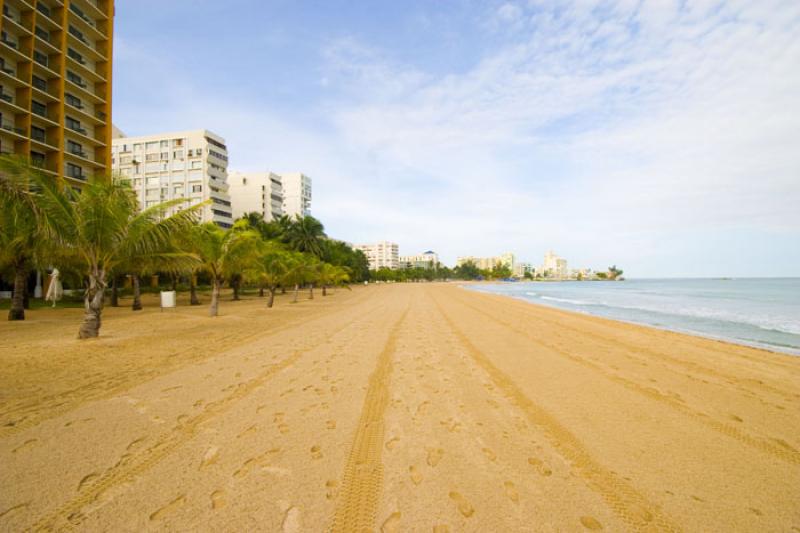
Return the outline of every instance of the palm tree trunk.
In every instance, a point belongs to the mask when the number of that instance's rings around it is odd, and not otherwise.
[[[276,290],[275,288],[270,288],[269,293],[269,298],[267,304],[267,308],[272,308],[274,303],[274,299]]]
[[[85,309],[84,319],[79,330],[78,338],[82,339],[98,337],[101,324],[101,315],[103,307],[104,291],[106,287],[105,272],[101,270],[92,272],[89,278],[89,285],[86,290],[84,299]]]
[[[8,316],[8,320],[10,321],[25,320],[25,309],[24,302],[27,277],[27,269],[24,268],[24,263],[18,263],[15,268],[14,283],[14,287],[11,305]]]
[[[309,288],[309,299],[314,299],[314,284],[312,283]]]
[[[214,277],[213,281],[211,302],[209,310],[209,316],[214,317],[218,316],[218,306],[220,290],[220,286],[221,284],[219,279],[215,278]]]
[[[298,299],[299,289],[299,284],[295,284],[294,289],[294,297],[292,303],[297,303]]]
[[[195,274],[190,275],[190,305],[201,305],[197,295],[197,278]]]
[[[259,287],[259,297],[263,298],[265,294],[265,290],[263,285]]]
[[[240,284],[240,280],[237,275],[237,277],[234,277],[231,281],[231,286],[233,290],[233,301],[238,301],[240,300],[239,293]]]
[[[142,310],[141,296],[140,287],[140,280],[138,275],[133,275],[132,278],[133,293],[133,297],[132,310],[135,311]]]
[[[111,307],[119,307],[118,283],[118,277],[114,276],[112,279],[111,303]]]
[[[322,294],[323,296],[327,296],[327,287],[328,286],[324,285],[322,287]]]
[[[172,291],[173,291],[177,292],[178,278],[178,276],[174,275],[172,277]]]

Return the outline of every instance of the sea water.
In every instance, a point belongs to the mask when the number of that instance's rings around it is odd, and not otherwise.
[[[608,318],[641,324],[800,355],[800,278],[744,278],[740,279],[634,279],[616,282],[509,282],[469,285],[470,289],[509,296],[535,303]]]

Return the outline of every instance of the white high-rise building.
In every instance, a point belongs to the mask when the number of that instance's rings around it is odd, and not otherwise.
[[[399,263],[401,268],[420,268],[433,269],[438,267],[439,263],[439,255],[432,251],[427,251],[421,254],[410,256],[403,256],[399,257]]]
[[[383,268],[397,269],[399,265],[399,248],[398,244],[386,241],[381,241],[374,244],[355,245],[354,248],[363,251],[369,261],[370,270],[376,270]]]
[[[564,279],[568,278],[567,263],[566,259],[559,257],[552,251],[545,252],[542,268],[545,276],[552,277],[558,279]]]
[[[232,171],[228,176],[229,193],[232,205],[233,218],[237,219],[246,214],[253,212],[261,214],[264,220],[269,222],[283,215],[283,190],[280,176],[271,172],[242,172]]]
[[[233,222],[230,198],[228,194],[227,173],[228,156],[224,138],[206,130],[194,130],[133,137],[119,137],[112,140],[112,169],[123,178],[130,181],[143,209],[165,201],[180,198],[188,198],[186,204],[170,209],[171,213],[206,200],[212,201],[201,210],[201,222],[213,222],[224,228],[230,228]]]
[[[506,266],[513,272],[515,265],[515,257],[513,253],[507,252],[499,256],[491,257],[485,257],[465,256],[457,258],[457,266],[460,266],[466,263],[473,263],[478,268],[482,270],[492,270],[496,266]]]
[[[281,181],[283,189],[283,203],[282,207],[283,213],[294,219],[298,215],[302,217],[309,216],[312,197],[312,181],[310,177],[298,172],[281,174]]]

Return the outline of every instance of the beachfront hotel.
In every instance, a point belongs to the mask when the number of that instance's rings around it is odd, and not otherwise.
[[[435,269],[439,264],[439,255],[432,251],[427,251],[421,254],[408,256],[399,256],[399,268],[414,268]]]
[[[515,257],[513,253],[509,252],[497,256],[489,257],[462,256],[457,258],[457,267],[467,263],[473,263],[478,269],[485,270],[491,270],[495,268],[495,266],[505,266],[513,271],[515,264]]]
[[[282,212],[292,218],[309,216],[312,197],[312,182],[311,178],[299,172],[281,173],[281,180],[283,191],[283,199]]]
[[[112,133],[111,119],[112,55],[114,0],[0,0],[2,15],[0,19],[0,152],[28,157],[47,174],[66,178],[77,187],[92,174],[109,174]]]
[[[543,260],[542,271],[546,277],[558,279],[566,279],[568,275],[567,263],[566,259],[560,257],[551,250],[546,252]]]
[[[213,222],[224,228],[229,228],[233,225],[232,205],[228,194],[227,173],[228,156],[224,138],[206,130],[194,130],[133,137],[121,137],[113,139],[112,152],[112,164],[114,172],[130,182],[143,209],[162,202],[179,198],[189,199],[186,205],[172,208],[170,212],[210,199],[210,204],[203,207],[201,214],[201,222]]]
[[[373,244],[367,244],[355,245],[354,248],[363,252],[366,256],[369,262],[369,266],[370,270],[377,270],[383,268],[388,268],[394,270],[399,268],[399,246],[395,243],[387,241],[381,241]]]
[[[233,219],[237,219],[246,214],[255,212],[261,215],[264,220],[268,222],[283,215],[283,203],[284,199],[282,182],[280,176],[271,172],[245,172],[231,171],[228,176],[229,194],[232,206]]]

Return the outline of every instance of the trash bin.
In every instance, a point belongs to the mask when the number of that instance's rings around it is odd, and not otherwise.
[[[161,309],[168,308],[176,308],[176,291],[161,291],[160,293]]]

